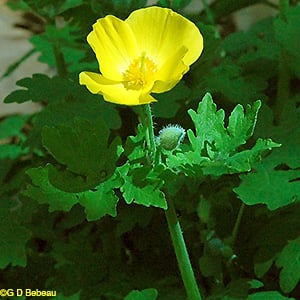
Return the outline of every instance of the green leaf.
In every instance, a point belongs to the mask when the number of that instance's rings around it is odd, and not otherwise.
[[[293,205],[290,205],[268,214],[262,221],[258,218],[249,220],[251,224],[249,230],[251,229],[251,236],[247,244],[246,251],[251,253],[251,251],[255,251],[254,260],[254,265],[258,264],[262,265],[258,270],[262,273],[268,271],[269,267],[276,258],[276,257],[288,243],[288,241],[298,238],[300,234],[300,224],[299,220],[300,206],[298,202]]]
[[[255,279],[251,279],[253,280],[248,281],[249,286],[250,284],[251,289],[257,289],[263,287],[264,285],[262,282]]]
[[[150,185],[141,188],[133,184],[132,180],[130,177],[126,177],[124,185],[121,188],[121,190],[125,199],[126,203],[130,204],[130,203],[134,202],[134,203],[143,205],[149,207],[149,206],[153,206],[165,209],[167,209],[167,204],[163,193],[158,189]]]
[[[270,64],[272,61],[277,62],[279,57],[280,52],[280,48],[275,38],[275,35],[273,23],[274,18],[266,18],[252,25],[248,31],[237,31],[227,36],[224,40],[222,44],[226,53],[231,57],[238,60],[238,62],[244,66],[250,63],[254,63],[261,60],[261,58],[267,59]],[[264,76],[269,76],[272,74],[261,74]],[[257,67],[261,70],[259,65],[255,67]]]
[[[116,178],[116,176],[114,176],[109,179],[98,186],[95,191],[87,191],[80,196],[79,202],[85,209],[86,216],[88,221],[93,221],[97,220],[101,218],[107,214],[113,217],[116,217],[117,213],[116,207],[119,199],[115,194],[114,189],[120,187],[122,182],[120,178]]]
[[[84,176],[76,174],[68,170],[62,168],[58,168],[54,166],[51,164],[47,164],[48,172],[48,178],[50,183],[56,188],[69,193],[77,193],[85,191],[94,188],[98,184],[98,180]]]
[[[274,260],[272,257],[271,259],[264,262],[259,263],[255,263],[254,266],[254,270],[255,274],[258,278],[262,278],[268,271],[271,267],[274,261]]]
[[[17,145],[3,144],[5,145],[0,145],[0,159],[5,159],[7,158],[11,159],[15,159],[21,156],[29,153],[29,148],[22,148],[21,146]]]
[[[285,15],[286,21],[279,17],[274,21],[274,28],[276,37],[281,47],[290,55],[288,62],[292,70],[294,70],[298,78],[300,78],[300,62],[299,47],[300,39],[298,31],[299,22],[300,14],[300,6],[291,6],[286,10]]]
[[[1,235],[0,244],[0,268],[4,268],[11,264],[14,266],[20,266],[25,267],[27,263],[26,252],[26,242],[31,238],[31,233],[23,226],[20,223],[16,209],[16,207],[12,207],[11,202],[12,201],[1,199],[0,204],[0,237]]]
[[[133,202],[137,204],[143,205],[147,207],[152,206],[167,209],[167,203],[163,192],[161,191],[155,186],[149,183],[142,187],[137,185],[136,184],[133,179],[132,176],[128,175],[129,165],[125,165],[118,169],[124,181],[124,183],[120,189],[127,204],[131,204]]]
[[[199,104],[197,111],[190,109],[188,112],[192,120],[195,125],[196,133],[196,137],[190,129],[188,132],[188,136],[192,145],[195,150],[202,151],[205,147],[205,143],[210,143],[211,147],[215,147],[217,150],[221,150],[225,144],[227,139],[226,131],[224,127],[224,120],[225,114],[223,109],[217,111],[216,106],[213,102],[211,95],[207,93]]]
[[[227,60],[220,65],[212,69],[207,77],[202,84],[209,87],[209,91],[212,93],[223,94],[226,100],[232,102],[239,103],[242,94],[242,103],[248,103],[254,99],[260,98],[264,95],[263,92],[267,87],[267,81],[255,74],[256,75],[251,76],[251,74],[243,75],[240,67],[236,65],[233,61]]]
[[[49,212],[58,211],[70,211],[75,204],[80,203],[85,209],[86,217],[88,221],[94,221],[101,218],[107,214],[115,217],[117,213],[116,208],[118,202],[118,198],[115,194],[113,190],[121,185],[122,181],[120,177],[113,176],[92,190],[80,193],[68,193],[53,186],[50,181],[48,176],[49,166],[43,168],[42,167],[29,169],[27,173],[32,180],[32,184],[27,186],[22,194],[33,199],[42,204],[49,204]]]
[[[143,7],[147,4],[147,1],[145,0],[112,0],[111,3],[112,1],[115,10],[118,11],[128,11],[133,10],[138,8]]]
[[[260,134],[264,133],[269,135],[273,138],[279,141],[283,145],[279,149],[271,153],[270,160],[269,164],[273,166],[274,168],[281,169],[279,166],[283,164],[292,169],[296,169],[300,167],[300,158],[299,154],[300,148],[300,141],[299,137],[300,133],[300,125],[299,121],[300,117],[300,108],[295,108],[295,104],[292,102],[296,102],[298,98],[296,95],[295,97],[291,99],[291,104],[286,106],[282,111],[280,125],[275,127],[272,123],[272,119],[269,112],[261,117],[268,119],[268,122],[263,122],[266,124],[261,124]]]
[[[160,6],[165,7],[169,7],[175,10],[183,9],[186,6],[192,1],[190,0],[159,0],[157,4]]]
[[[80,294],[79,292],[70,296],[65,296],[61,294],[59,294],[55,297],[49,299],[56,300],[80,300]]]
[[[279,126],[272,125],[272,115],[270,111],[265,108],[262,115],[263,123],[258,121],[258,135],[270,135],[275,139],[281,142],[282,146],[274,151],[260,163],[254,166],[254,171],[246,175],[241,175],[241,182],[240,186],[234,189],[241,200],[250,205],[257,204],[266,204],[270,210],[274,210],[300,200],[300,185],[299,176],[300,158],[299,154],[300,148],[300,139],[299,141],[300,127],[299,121],[300,113],[300,109],[295,109],[294,104],[282,111],[281,121]]]
[[[107,266],[113,262],[107,261],[102,247],[99,245],[95,246],[94,242],[99,239],[94,240],[92,235],[99,234],[98,238],[104,233],[100,231],[91,231],[91,226],[87,226],[83,226],[78,230],[69,233],[67,239],[57,239],[52,245],[51,250],[52,262],[54,259],[55,269],[54,277],[48,277],[54,290],[58,290],[65,295],[73,295],[76,300],[76,296],[73,294],[80,292],[80,299],[98,299],[102,296],[105,285],[104,281],[108,276],[108,270]]]
[[[252,294],[248,296],[247,300],[285,300],[289,299],[291,300],[295,300],[294,298],[290,298],[282,296],[279,292],[275,291],[269,291],[265,292],[259,292]]]
[[[75,8],[83,4],[84,0],[65,0],[67,1],[60,0],[53,3],[53,1],[45,0],[41,1],[29,0],[22,0],[28,5],[23,4],[20,8],[27,7],[27,9],[29,7],[38,14],[46,18],[46,19],[50,18],[52,19],[56,16],[68,10],[74,9]],[[16,6],[16,4],[13,5]]]
[[[280,275],[280,286],[284,293],[288,293],[292,291],[297,285],[300,279],[300,236],[296,239],[288,242],[279,256],[276,261],[277,267],[282,268]]]
[[[76,87],[73,83],[66,79],[61,77],[56,76],[51,78],[44,74],[33,74],[31,78],[24,78],[18,81],[17,80],[17,85],[26,89],[15,90],[5,98],[4,101],[6,103],[22,103],[27,101],[52,103],[59,102],[63,102],[66,97],[73,94],[74,92],[74,87]],[[77,87],[75,90],[79,90]]]
[[[124,299],[125,300],[154,300],[157,298],[158,294],[158,293],[156,289],[148,288],[150,289],[145,289],[141,291],[134,290],[129,293]]]
[[[262,153],[267,150],[271,150],[273,148],[280,147],[280,144],[275,143],[270,139],[262,140],[264,139],[258,139],[255,144],[251,149],[242,151],[233,155],[233,156],[227,159],[226,163],[227,167],[233,170],[234,171],[238,170],[237,171],[241,172],[250,171],[252,167],[256,162],[260,160],[261,156]]]
[[[36,200],[39,204],[49,204],[49,211],[51,212],[59,210],[60,211],[69,211],[78,201],[78,197],[74,194],[67,193],[60,190],[56,188],[49,182],[48,175],[48,169],[40,167],[38,168],[33,168],[28,170],[27,173],[32,181],[32,185],[28,185],[26,189],[24,190],[23,194],[26,196]]]
[[[15,159],[19,157],[28,153],[30,148],[25,148],[21,145],[16,143],[11,143],[11,138],[16,137],[21,141],[25,139],[25,136],[22,130],[25,124],[29,117],[30,116],[23,115],[21,116],[13,116],[5,118],[0,124],[0,159]]]
[[[81,119],[76,119],[74,123],[74,127],[65,126],[49,127],[45,127],[42,133],[43,141],[44,146],[59,163],[65,167],[67,172],[71,172],[75,175],[85,176],[86,186],[82,186],[83,189],[88,189],[100,183],[112,175],[116,167],[117,153],[117,146],[119,143],[119,139],[115,139],[110,145],[107,145],[110,133],[106,125],[103,120],[99,119],[93,126],[89,121]],[[72,192],[72,184],[67,185],[64,189],[65,183],[62,184],[55,176],[51,176],[51,182],[60,189]],[[64,173],[59,178],[69,179],[73,182],[74,177],[69,176]],[[79,191],[75,186],[74,192]]]
[[[125,209],[120,210],[118,213],[118,221],[117,225],[116,234],[119,238],[120,237],[125,233],[129,232],[137,225],[145,229],[150,222],[153,215],[153,210],[139,205],[131,205]]]
[[[126,141],[125,150],[125,154],[131,162],[132,161],[138,160],[144,158],[146,154],[145,145],[146,132],[146,128],[141,125],[143,124],[138,124],[136,136],[129,136]]]
[[[12,137],[18,137],[23,138],[24,136],[22,132],[21,131],[29,117],[28,115],[20,115],[16,116],[11,116],[6,118],[2,121],[0,123],[0,140]]]
[[[9,172],[13,165],[13,161],[9,159],[2,159],[4,160],[0,160],[0,184],[2,185],[5,178]],[[2,194],[3,191],[0,190],[0,194]]]
[[[241,31],[235,32],[225,38],[222,45],[225,51],[232,61],[228,60],[225,62],[230,65],[235,64],[239,71],[235,80],[239,80],[239,78],[243,77],[244,85],[249,87],[252,85],[253,91],[244,91],[242,101],[244,101],[244,94],[249,101],[258,97],[256,95],[266,89],[268,85],[267,80],[277,75],[277,69],[280,52],[280,47],[275,37],[273,22],[273,18],[266,18],[253,25],[247,32]],[[230,84],[230,87],[224,87],[226,90],[232,88],[233,90],[236,86]]]
[[[26,146],[30,146],[32,148],[41,147],[41,132],[45,126],[54,127],[65,125],[70,127],[74,127],[78,117],[88,120],[92,124],[96,123],[102,117],[107,127],[114,129],[120,128],[121,123],[121,119],[113,104],[104,102],[99,95],[93,95],[81,87],[80,88],[76,97],[76,101],[61,103],[50,104],[39,113],[35,117],[33,121],[34,127],[25,143]]]
[[[245,143],[253,134],[257,119],[258,111],[261,106],[261,101],[256,101],[252,106],[248,105],[246,107],[246,111],[244,114],[244,109],[241,105],[237,105],[234,109],[229,118],[229,122],[227,130],[231,138],[232,149],[236,149],[239,146]]]
[[[240,186],[234,189],[234,191],[243,202],[248,205],[262,204],[266,204],[270,210],[274,210],[294,202],[300,199],[300,182],[298,179],[300,176],[300,170],[273,170],[275,169],[264,161],[254,166],[255,172],[240,176],[242,182]]]
[[[62,2],[62,6],[61,6],[59,14],[60,13],[61,13],[72,8],[80,6],[84,3],[84,0],[66,0]]]
[[[229,118],[229,123],[227,129],[224,126],[224,121],[225,115],[222,109],[217,111],[216,106],[213,102],[210,94],[206,94],[200,103],[196,112],[190,109],[188,112],[190,115],[195,125],[197,137],[197,140],[191,130],[189,133],[189,137],[194,148],[201,151],[205,148],[205,143],[209,143],[219,157],[223,153],[229,154],[241,145],[245,144],[248,138],[252,136],[254,128],[256,123],[258,111],[261,105],[261,101],[256,101],[252,106],[248,105],[247,106],[245,114],[242,105],[237,105]]]
[[[252,26],[247,32],[241,31],[235,32],[227,36],[223,41],[217,52],[225,55],[217,58],[219,62],[217,66],[214,65],[216,58],[209,64],[210,68],[200,77],[199,88],[201,93],[208,91],[219,96],[219,101],[225,100],[236,103],[249,103],[256,99],[266,100],[266,90],[269,86],[269,80],[277,76],[278,72],[277,68],[280,50],[278,43],[275,39],[272,18],[267,18],[262,21]],[[226,7],[232,5],[233,1],[222,1]],[[216,47],[209,52],[215,51]],[[200,61],[202,61],[202,55]]]
[[[207,224],[210,220],[211,210],[212,210],[212,206],[211,202],[202,196],[200,197],[200,201],[198,205],[197,212],[198,216],[201,221],[202,222]]]
[[[227,284],[225,288],[221,289],[216,289],[216,290],[213,294],[212,299],[233,300],[244,299],[248,299],[247,296],[249,292],[249,290],[253,288],[252,286],[252,282],[247,279],[242,278],[238,278],[232,280]],[[223,271],[219,272],[219,276],[223,273],[221,272]],[[222,278],[218,279],[221,280]]]
[[[255,145],[250,149],[240,150],[239,147],[245,144],[252,135],[256,124],[257,114],[261,104],[260,101],[256,101],[252,106],[247,105],[245,113],[242,106],[237,105],[230,116],[227,129],[224,124],[225,114],[222,109],[217,111],[216,105],[214,104],[210,94],[206,94],[202,101],[199,104],[197,111],[191,110],[188,111],[195,125],[196,131],[196,135],[192,130],[188,129],[188,137],[191,144],[192,150],[184,152],[179,152],[175,155],[169,155],[167,159],[167,163],[170,168],[179,169],[187,174],[199,176],[206,175],[221,176],[219,175],[246,172],[251,170],[252,165],[260,159],[262,153],[275,147],[279,147],[280,145],[271,141],[270,139],[264,140],[258,139]]]
[[[62,56],[67,68],[70,72],[78,72],[82,69],[80,65],[80,61],[85,57],[85,50],[78,47],[78,42],[75,41],[78,37],[78,28],[74,24],[65,22],[64,27],[60,27],[50,24],[46,25],[45,30],[42,34],[32,36],[29,41],[34,45],[35,49],[41,53],[39,61],[46,63],[50,66],[55,67],[56,65],[56,51],[59,51]]]

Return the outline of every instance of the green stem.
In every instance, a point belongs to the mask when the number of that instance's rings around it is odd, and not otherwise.
[[[189,300],[201,300],[201,297],[189,257],[179,221],[177,217],[173,203],[170,199],[167,198],[168,208],[165,212],[166,217],[170,233],[178,264],[181,275],[187,295]],[[155,167],[157,163],[156,157],[160,157],[155,153],[157,152],[156,147],[154,134],[153,123],[150,105],[144,105],[144,113],[142,117],[144,126],[147,126],[147,134],[146,138],[148,147],[152,155],[152,160]]]
[[[147,139],[148,147],[150,151],[153,155],[154,158],[156,150],[156,145],[155,140],[153,123],[151,109],[150,104],[148,104],[143,106],[144,110],[144,126],[146,126],[147,130]]]
[[[168,208],[165,213],[170,233],[174,248],[182,279],[184,284],[188,299],[191,300],[201,300],[201,296],[195,277],[189,257],[184,239],[179,221],[176,214],[174,206],[172,201],[167,199],[168,204]]]
[[[62,53],[59,45],[55,44],[54,46],[53,44],[53,49],[55,57],[56,63],[57,72],[60,77],[67,77],[67,70],[63,54]]]
[[[19,59],[14,63],[7,68],[5,72],[1,75],[0,80],[1,80],[5,77],[9,76],[15,70],[26,60],[33,54],[37,51],[35,48],[33,48],[27,52]]]
[[[281,49],[279,60],[278,74],[277,93],[275,109],[275,123],[279,124],[280,120],[280,116],[284,106],[288,103],[290,90],[290,74],[288,66],[288,55],[282,46]],[[289,0],[280,0],[279,4],[280,10],[280,17],[285,23],[287,19],[286,17],[287,11],[289,7]]]
[[[235,245],[234,244],[236,240],[240,225],[241,221],[245,208],[246,207],[244,203],[242,203],[240,207],[236,221],[232,232],[231,239],[231,245]]]

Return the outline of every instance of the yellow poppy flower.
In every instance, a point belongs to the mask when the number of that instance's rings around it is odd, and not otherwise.
[[[189,20],[169,9],[153,6],[133,11],[125,21],[111,15],[97,20],[93,27],[93,31],[88,35],[87,40],[95,53],[99,64],[101,74],[90,72],[81,72],[79,76],[80,84],[85,85],[91,93],[102,94],[106,101],[126,105],[139,105],[157,101],[149,93],[161,93],[172,89],[181,79],[184,74],[189,70],[189,66],[199,58],[203,48],[203,38],[198,28]]]

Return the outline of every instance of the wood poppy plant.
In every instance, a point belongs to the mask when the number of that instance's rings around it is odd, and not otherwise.
[[[125,21],[111,15],[98,19],[93,26],[93,31],[88,35],[87,40],[96,55],[98,61],[101,74],[92,72],[81,72],[79,76],[80,84],[85,85],[91,93],[102,94],[106,101],[119,104],[130,105],[141,105],[157,101],[149,94],[154,93],[163,93],[173,88],[181,79],[184,74],[189,70],[189,66],[197,60],[203,49],[203,38],[195,24],[170,9],[153,6],[133,11]]]

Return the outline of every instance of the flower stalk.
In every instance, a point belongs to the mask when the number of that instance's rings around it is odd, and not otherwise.
[[[165,212],[167,222],[170,234],[178,264],[179,268],[186,292],[188,300],[202,300],[201,296],[195,277],[190,260],[184,239],[180,224],[176,214],[175,208],[172,200],[167,198],[168,208]],[[146,139],[148,148],[151,152],[153,159],[153,164],[156,165],[157,163],[156,159],[157,155],[156,154],[157,150],[156,147],[153,127],[153,123],[150,104],[147,104],[143,106],[144,110],[143,122],[144,126],[147,126],[147,134]]]
[[[146,140],[148,147],[149,150],[153,156],[154,158],[156,151],[156,147],[154,134],[153,123],[151,108],[149,104],[147,105],[143,105],[142,107],[143,111],[143,115],[142,120],[143,118],[143,124],[146,128]]]

